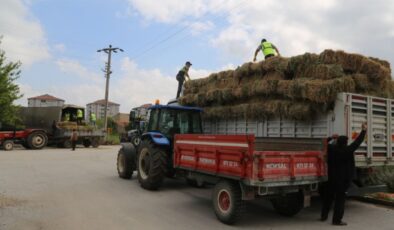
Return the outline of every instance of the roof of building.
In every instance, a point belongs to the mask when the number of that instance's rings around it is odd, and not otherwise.
[[[89,105],[94,104],[105,105],[105,99],[100,99],[102,100],[98,100],[94,102],[86,104]],[[120,104],[109,101],[108,100],[108,105],[115,105],[119,106]]]
[[[60,101],[64,101],[64,100],[53,96],[48,94],[44,94],[44,95],[37,96],[35,97],[31,97],[27,99],[34,99],[45,100]]]

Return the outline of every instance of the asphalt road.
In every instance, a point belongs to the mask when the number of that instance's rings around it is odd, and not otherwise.
[[[245,229],[326,229],[341,228],[331,225],[329,221],[324,223],[317,221],[319,215],[320,203],[318,199],[313,201],[311,207],[305,209],[293,218],[282,217],[275,213],[267,201],[249,201],[244,219],[235,226],[227,226],[219,222],[214,215],[211,205],[211,189],[198,189],[189,187],[181,180],[167,180],[162,189],[156,192],[144,191],[139,185],[134,175],[132,180],[123,180],[117,177],[115,162],[118,146],[104,146],[97,149],[89,149],[79,148],[74,152],[67,149],[47,149],[35,151],[21,149],[8,152],[0,151],[0,230],[26,229],[31,230],[76,229],[80,230],[91,229],[95,230],[124,229]],[[392,230],[394,225],[394,210],[388,208],[352,201],[348,201],[344,220],[350,224],[342,228],[351,229],[371,229]]]

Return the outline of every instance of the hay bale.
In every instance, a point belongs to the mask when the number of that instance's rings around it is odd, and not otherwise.
[[[285,119],[304,120],[309,120],[318,115],[318,108],[325,109],[325,107],[321,106],[315,106],[308,103],[302,102],[296,102],[289,100],[270,99],[272,100],[256,100],[233,105],[223,106],[205,107],[203,115],[204,119],[210,120],[221,119],[231,119],[238,118],[250,120],[267,119],[276,117],[280,117]]]
[[[246,63],[234,70],[223,71],[212,74],[207,78],[190,81],[185,84],[184,96],[180,98],[179,102],[184,105],[192,105],[206,108],[209,117],[223,118],[240,116],[246,118],[277,116],[299,120],[312,115],[311,111],[326,111],[333,106],[338,93],[343,92],[359,93],[376,96],[394,97],[394,84],[391,80],[389,64],[379,59],[369,58],[356,54],[351,54],[341,51],[325,50],[320,55],[308,53],[290,58],[274,57],[267,60],[255,63]]]
[[[248,63],[245,63],[241,66],[237,67],[234,72],[234,77],[237,79],[239,79],[245,76],[251,75],[250,74],[251,67],[252,63],[250,62],[246,62]]]
[[[304,78],[321,79],[325,80],[326,79],[330,79],[343,77],[345,75],[344,70],[343,70],[341,65],[335,64],[318,64],[316,65],[312,65],[308,67],[307,66],[304,70],[300,70],[294,73],[294,77],[295,79],[300,78]]]
[[[370,83],[373,83],[379,86],[383,86],[389,78],[391,80],[391,71],[388,65],[382,61],[378,59],[374,59],[368,58],[358,54],[352,54],[342,51],[324,50],[319,56],[319,60],[324,64],[337,64],[341,65],[345,73],[350,74],[358,74],[356,73],[366,74],[370,79]]]
[[[297,76],[302,76],[306,69],[310,67],[310,66],[314,66],[320,64],[319,57],[319,55],[309,53],[305,53],[305,54],[292,57],[288,60],[287,72],[291,80]]]
[[[389,69],[391,69],[390,63],[388,61],[384,60],[374,57],[369,57],[370,60],[371,58],[371,60],[376,62],[380,64],[386,68]]]

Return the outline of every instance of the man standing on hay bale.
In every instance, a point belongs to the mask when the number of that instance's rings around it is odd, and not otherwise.
[[[182,90],[183,84],[185,80],[185,77],[187,77],[189,81],[190,79],[190,77],[188,73],[189,69],[192,64],[188,61],[185,64],[185,65],[178,73],[176,77],[176,78],[178,82],[178,88],[177,92],[176,99],[178,99]]]
[[[78,125],[82,125],[83,115],[83,113],[81,109],[78,109],[77,112],[77,123]]]
[[[321,221],[327,220],[329,211],[332,204],[334,201],[334,212],[332,222],[333,225],[348,225],[342,221],[344,213],[344,208],[346,196],[346,192],[349,187],[354,175],[355,165],[354,153],[363,141],[367,130],[367,124],[363,123],[361,132],[353,143],[347,146],[348,136],[342,136],[329,138],[329,142],[332,139],[336,139],[336,143],[328,145],[327,154],[328,176],[328,180],[323,195],[323,201],[321,213]]]
[[[261,43],[257,48],[255,52],[253,61],[256,61],[256,57],[257,57],[259,51],[261,50],[263,53],[265,57],[265,59],[276,56],[280,56],[279,50],[277,49],[275,45],[269,42],[265,39],[262,39]]]

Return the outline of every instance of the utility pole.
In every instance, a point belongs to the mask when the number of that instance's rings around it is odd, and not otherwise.
[[[102,52],[102,51],[108,54],[108,60],[106,64],[106,69],[105,71],[106,75],[106,79],[105,98],[105,102],[104,121],[104,129],[107,134],[107,128],[108,124],[107,117],[108,101],[109,89],[109,84],[110,74],[112,73],[111,68],[111,60],[112,52],[117,53],[117,51],[119,51],[123,52],[123,49],[115,47],[115,48],[110,45],[108,46],[110,47],[97,50],[97,52]],[[109,135],[106,135],[106,139],[108,136]]]

